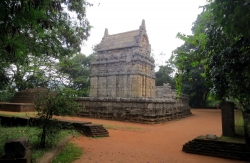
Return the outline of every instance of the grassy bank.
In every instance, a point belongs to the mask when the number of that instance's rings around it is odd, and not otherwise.
[[[0,158],[3,154],[4,156],[4,148],[5,142],[6,142],[11,139],[16,138],[24,137],[28,137],[31,145],[32,157],[32,161],[35,163],[37,159],[41,157],[42,155],[53,147],[63,138],[71,134],[75,134],[74,135],[77,133],[73,130],[60,130],[60,132],[54,135],[52,139],[50,139],[49,143],[45,149],[43,149],[39,148],[39,143],[40,141],[38,136],[40,132],[40,131],[38,128],[34,127],[28,127],[30,126],[22,127],[8,127],[0,126]]]
[[[235,113],[235,134],[239,136],[243,136],[244,138],[244,121],[243,117],[242,112],[241,110],[236,110]]]
[[[79,159],[82,154],[82,149],[78,146],[72,143],[68,143],[61,153],[54,159],[52,163],[70,163],[76,160],[77,159]]]

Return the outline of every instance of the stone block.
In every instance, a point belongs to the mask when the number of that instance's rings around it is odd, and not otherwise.
[[[217,136],[213,134],[206,134],[206,139],[215,140],[217,139]]]
[[[20,158],[24,157],[30,148],[30,143],[28,138],[15,138],[17,139],[12,139],[5,143],[5,158]]]
[[[28,138],[14,138],[16,139],[12,139],[5,143],[5,154],[0,160],[1,163],[31,163],[32,161],[31,153],[30,148],[30,143]]]
[[[235,135],[234,113],[234,107],[233,109],[234,104],[232,102],[228,102],[224,101],[226,102],[222,102],[220,106],[221,110],[222,122],[222,135],[225,136],[234,137]]]

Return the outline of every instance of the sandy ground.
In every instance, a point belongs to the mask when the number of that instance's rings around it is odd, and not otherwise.
[[[64,118],[80,121],[92,122],[94,124],[103,124],[109,131],[109,137],[101,138],[89,138],[85,136],[81,136],[73,139],[72,142],[83,148],[83,155],[73,163],[244,163],[244,161],[240,161],[206,156],[184,153],[182,150],[182,145],[200,135],[215,134],[220,137],[222,132],[221,125],[221,117],[220,110],[193,109],[192,112],[194,115],[180,120],[172,121],[161,124],[152,125],[144,124],[96,119],[75,117],[71,117]],[[13,114],[13,112],[7,112],[1,111],[2,114]]]
[[[244,163],[241,161],[233,160],[213,157],[191,154],[189,154],[182,152],[182,145],[200,135],[213,134],[220,136],[222,132],[221,125],[221,117],[220,110],[193,109],[192,112],[194,115],[183,119],[164,123],[162,124],[150,125],[106,120],[83,118],[72,118],[75,120],[89,121],[95,124],[102,124],[108,129],[110,136],[106,138],[90,138],[83,136],[77,137],[71,141],[82,147],[84,154],[77,160],[73,163]]]

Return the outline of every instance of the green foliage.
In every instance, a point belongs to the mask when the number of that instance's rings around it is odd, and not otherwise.
[[[64,56],[80,51],[82,40],[86,40],[89,35],[90,27],[85,14],[85,7],[90,4],[82,0],[65,0],[61,1],[57,0],[56,1],[44,0],[37,1],[29,0],[4,0],[0,2],[0,21],[4,23],[0,23],[0,54],[3,61],[8,62],[14,62],[25,63],[28,58],[28,54],[39,56],[45,55],[57,57],[60,56]],[[70,12],[75,13],[76,17],[74,18],[70,17]]]
[[[92,5],[82,0],[57,0],[53,1],[49,0],[41,0],[37,1],[29,0],[1,0],[0,4],[0,56],[1,60],[0,63],[2,66],[0,70],[0,90],[5,89],[6,84],[10,87],[17,87],[11,89],[16,89],[21,90],[37,86],[41,86],[45,87],[51,85],[50,80],[55,73],[52,73],[55,70],[51,70],[40,68],[43,66],[47,68],[48,64],[49,63],[69,57],[81,50],[82,41],[88,39],[90,28],[91,28],[86,17],[86,7]],[[41,64],[38,66],[35,60],[38,60]],[[48,71],[52,71],[49,76]]]
[[[82,155],[82,149],[76,145],[72,143],[68,143],[61,153],[51,162],[54,163],[69,163],[73,162],[77,159]]]
[[[168,63],[164,66],[160,66],[160,69],[155,73],[156,77],[156,86],[162,86],[164,82],[165,83],[169,83],[172,88],[175,88],[174,78],[171,75],[174,71],[173,67],[169,64]]]
[[[35,107],[38,112],[38,117],[40,124],[39,128],[41,129],[41,134],[39,135],[40,139],[40,147],[45,148],[47,142],[48,144],[50,139],[50,138],[55,136],[55,135],[61,128],[60,123],[58,123],[58,120],[53,116],[62,116],[71,115],[75,114],[78,110],[78,108],[76,104],[73,100],[68,93],[63,90],[57,89],[57,91],[55,92],[50,91],[41,93],[35,101]]]
[[[194,68],[198,65],[202,65],[203,71],[199,74],[204,78],[203,83],[205,83],[203,87],[210,89],[217,99],[222,100],[226,98],[229,99],[238,99],[242,105],[247,106],[249,105],[248,98],[249,82],[241,83],[248,80],[249,73],[249,39],[243,35],[245,32],[240,33],[238,32],[232,32],[233,28],[232,28],[229,20],[228,20],[223,17],[229,13],[222,13],[226,10],[230,13],[232,8],[236,8],[233,5],[234,1],[214,1],[204,7],[203,11],[197,18],[192,29],[193,35],[188,36],[178,33],[177,37],[185,41],[185,44],[175,50],[177,68],[183,72],[182,78],[187,74],[190,74],[192,68]],[[237,1],[236,6],[239,5],[239,1]],[[196,80],[200,77],[196,76]]]
[[[5,89],[7,90],[0,91],[0,102],[9,102],[14,96],[14,92],[11,90]]]
[[[216,95],[218,99],[222,99],[229,98],[237,99],[244,108],[248,108],[250,95],[249,91],[250,87],[249,83],[250,75],[249,71],[250,69],[250,64],[249,49],[250,40],[248,32],[249,32],[247,23],[248,21],[245,22],[243,17],[249,17],[249,12],[245,11],[249,10],[248,3],[249,2],[227,0],[225,1],[215,1],[206,6],[206,12],[209,12],[212,16],[213,23],[210,24],[205,33],[208,38],[206,45],[206,49],[208,52],[206,56],[210,59],[207,62],[207,66],[206,73],[213,86],[213,91]],[[239,7],[243,9],[239,10]]]
[[[219,0],[212,1],[203,7],[203,11],[197,18],[192,29],[194,35],[188,36],[178,34],[178,37],[184,40],[186,44],[191,44],[194,48],[188,51],[190,53],[177,53],[179,56],[179,69],[185,72],[187,68],[183,63],[189,62],[193,65],[202,64],[205,70],[205,74],[203,75],[212,92],[218,100],[225,100],[232,99],[238,101],[245,115],[250,112],[250,91],[250,86],[249,82],[250,78],[250,55],[249,57],[250,49],[250,40],[249,23],[250,19],[249,5],[249,1]],[[249,122],[245,119],[245,128],[246,140],[250,145],[250,139],[248,125],[249,127]]]
[[[206,106],[210,90],[208,86],[206,84],[205,79],[202,75],[205,71],[203,66],[200,64],[199,64],[195,66],[191,66],[189,69],[189,72],[187,73],[182,74],[182,92],[189,95],[189,103],[191,107],[204,107]]]
[[[58,68],[60,72],[67,76],[68,83],[64,85],[66,88],[76,90],[75,92],[75,96],[87,96],[89,92],[90,80],[89,81],[90,70],[90,66],[93,59],[94,55],[84,56],[86,55],[80,54],[75,55],[75,56],[60,63]]]
[[[10,82],[10,80],[4,68],[2,66],[0,69],[0,90],[2,90],[6,88],[7,85],[8,87],[8,83]]]
[[[177,96],[180,96],[182,93],[182,86],[184,86],[180,83],[182,83],[182,74],[176,73],[175,78],[176,88],[177,92]]]
[[[13,84],[14,83],[15,84],[15,88],[20,91],[20,90],[24,90],[28,88],[43,87],[48,87],[48,84],[51,79],[50,80],[51,73],[48,71],[53,71],[53,67],[55,63],[51,57],[45,57],[45,56],[41,59],[37,57],[29,56],[28,60],[29,64],[28,65],[24,65],[19,63],[14,63],[10,65],[12,66],[5,70],[12,72],[10,77]],[[51,70],[48,70],[48,66],[49,68]]]
[[[189,103],[191,107],[205,107],[207,103],[207,99],[210,91],[210,88],[208,84],[205,80],[205,65],[203,64],[206,60],[200,60],[199,53],[200,55],[200,49],[194,45],[187,42],[186,42],[180,47],[179,47],[174,51],[173,56],[173,61],[179,70],[178,74],[175,75],[176,89],[178,94],[184,93],[189,95]],[[195,37],[191,37],[189,37],[184,40],[188,41],[191,38],[191,39],[190,43]],[[196,45],[196,40],[195,43]]]
[[[235,133],[237,136],[241,136],[244,137],[244,121],[243,116],[241,111],[237,110],[236,112],[235,110]]]
[[[248,0],[244,1],[226,0],[216,0],[214,1],[210,0],[210,2],[211,2],[209,6],[214,16],[214,19],[215,23],[219,25],[225,33],[227,35],[231,35],[231,34],[236,36],[239,35],[243,35],[249,38],[250,34],[249,30],[250,24],[250,16],[249,9],[250,3]]]

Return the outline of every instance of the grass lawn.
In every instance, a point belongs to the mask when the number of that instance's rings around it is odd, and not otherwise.
[[[60,130],[60,132],[59,133],[54,135],[53,139],[50,139],[50,142],[48,146],[47,144],[47,148],[43,149],[39,148],[39,143],[40,141],[38,137],[40,131],[38,128],[34,127],[28,127],[30,126],[22,127],[8,127],[0,126],[0,158],[3,154],[4,156],[4,148],[5,142],[11,139],[16,138],[24,137],[28,137],[31,145],[32,157],[32,159],[33,163],[35,163],[37,159],[41,157],[45,152],[49,150],[54,146],[63,138],[71,134],[75,134],[77,133],[73,130]]]
[[[12,112],[0,111],[0,116],[13,117],[33,117],[37,115],[37,112]]]
[[[42,155],[55,146],[56,146],[59,141],[69,135],[78,135],[78,133],[74,130],[60,130],[60,132],[54,135],[53,134],[53,139],[50,139],[50,141],[46,148],[44,149],[39,148],[39,146],[40,140],[38,136],[40,132],[40,129],[36,127],[32,127],[28,126],[24,127],[9,127],[1,126],[1,123],[0,125],[0,157],[5,154],[4,153],[4,146],[7,141],[14,138],[27,137],[28,137],[31,145],[32,157],[32,161],[33,163],[37,162],[36,160],[42,156]],[[53,162],[54,163],[68,163],[72,162],[81,156],[82,152],[82,149],[75,145],[71,143],[68,143],[63,151],[57,157]],[[10,112],[0,111],[0,116],[13,117],[35,117],[37,114],[37,112]]]
[[[235,131],[236,135],[241,136],[245,137],[244,136],[244,121],[243,117],[242,112],[241,110],[237,110],[233,113],[235,113]]]
[[[54,159],[52,163],[70,163],[74,161],[79,158],[82,154],[82,149],[78,146],[72,143],[68,143],[61,153]]]

